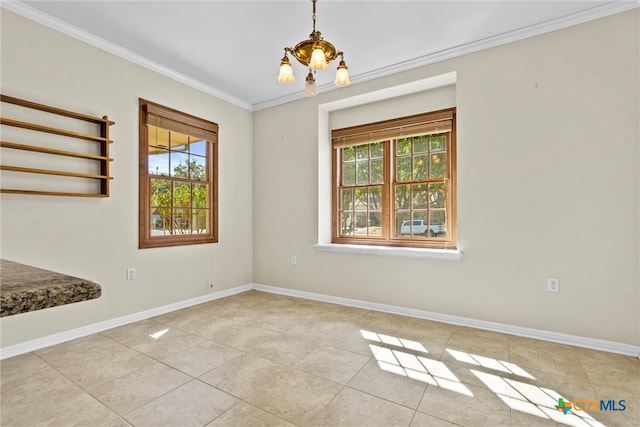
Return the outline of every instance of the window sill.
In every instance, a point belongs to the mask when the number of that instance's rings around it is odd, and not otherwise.
[[[376,255],[393,256],[432,259],[459,261],[462,257],[462,252],[458,250],[454,250],[421,248],[394,247],[384,246],[357,245],[352,244],[315,244],[316,251],[329,252],[355,253],[360,254]]]

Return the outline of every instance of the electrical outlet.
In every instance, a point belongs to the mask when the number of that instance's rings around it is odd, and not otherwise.
[[[136,272],[135,268],[128,268],[127,271],[127,279],[128,281],[135,280],[136,278]]]
[[[549,278],[547,281],[547,290],[550,292],[559,292],[559,279],[553,278]]]
[[[291,265],[296,265],[297,261],[296,256],[291,256],[291,260],[290,261]]]

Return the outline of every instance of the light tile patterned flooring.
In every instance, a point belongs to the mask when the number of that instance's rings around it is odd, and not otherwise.
[[[634,358],[418,319],[259,292],[251,291],[152,318],[2,361],[1,366],[1,426],[71,425],[92,426],[376,426],[453,426],[640,425],[640,361]],[[566,415],[554,408],[560,395],[567,401],[585,399],[617,401],[625,400],[625,411],[571,411]]]

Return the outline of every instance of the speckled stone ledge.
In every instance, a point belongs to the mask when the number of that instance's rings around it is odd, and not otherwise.
[[[101,287],[95,282],[2,259],[0,263],[0,317],[8,316],[58,306],[98,298],[101,294]]]

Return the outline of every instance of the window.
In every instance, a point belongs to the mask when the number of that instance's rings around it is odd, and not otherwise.
[[[140,164],[139,175],[140,194],[139,247],[144,248],[217,242],[217,142],[218,125],[214,123],[141,99],[139,103]]]
[[[455,108],[335,130],[332,131],[333,220],[332,242],[339,243],[456,249],[455,160]]]

